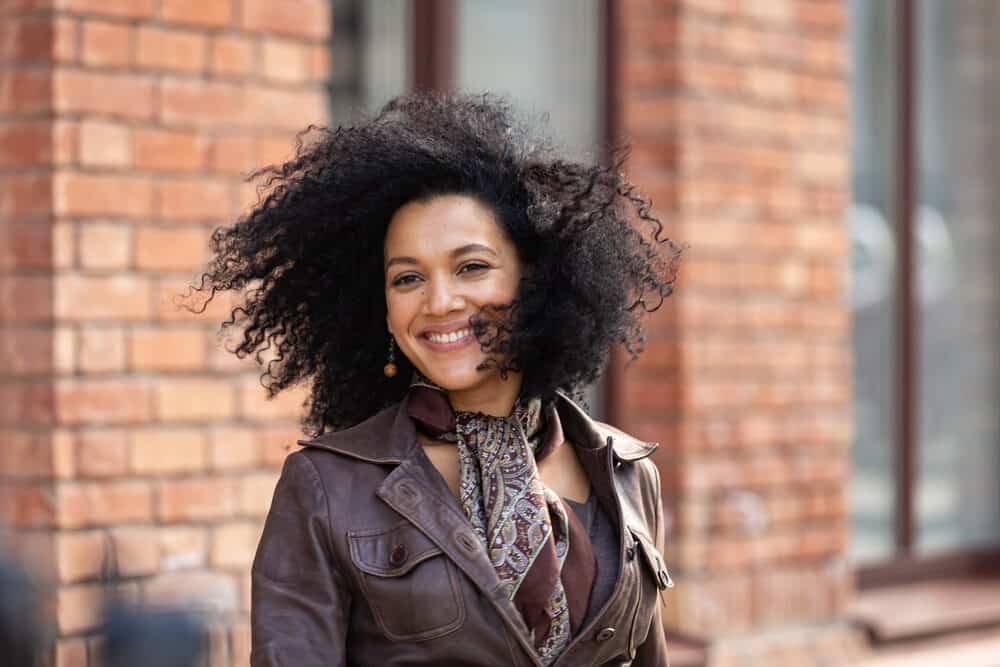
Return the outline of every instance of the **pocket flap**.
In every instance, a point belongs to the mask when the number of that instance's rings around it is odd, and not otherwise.
[[[398,577],[407,573],[420,563],[443,552],[412,524],[406,523],[389,528],[349,531],[348,536],[352,561],[362,571],[376,576],[389,577]]]
[[[640,531],[630,528],[631,533],[641,554],[643,561],[656,580],[659,590],[670,588],[674,585],[662,556],[652,541],[644,534]]]

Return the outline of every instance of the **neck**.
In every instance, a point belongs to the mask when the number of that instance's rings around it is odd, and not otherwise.
[[[448,398],[454,410],[461,412],[479,412],[487,415],[498,416],[506,416],[510,414],[521,389],[522,378],[520,373],[510,372],[505,381],[498,376],[495,382],[491,382],[466,390],[448,392]]]

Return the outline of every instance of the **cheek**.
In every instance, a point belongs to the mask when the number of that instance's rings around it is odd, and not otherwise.
[[[405,334],[414,318],[419,310],[420,297],[418,292],[400,293],[386,292],[387,319],[389,326],[397,337]]]
[[[512,273],[504,276],[503,280],[499,281],[496,289],[497,291],[498,301],[506,303],[511,301],[516,298],[520,280],[519,274]]]
[[[516,290],[507,279],[498,279],[483,282],[468,288],[465,292],[465,297],[472,311],[477,311],[481,308],[488,305],[499,305],[509,303],[516,295]]]
[[[386,292],[387,321],[391,331],[398,334],[400,330],[400,326],[403,320],[403,304],[398,299]]]

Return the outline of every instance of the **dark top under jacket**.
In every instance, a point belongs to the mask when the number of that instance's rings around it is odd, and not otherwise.
[[[585,618],[584,625],[593,618],[607,600],[611,597],[617,578],[618,541],[614,526],[607,514],[601,506],[595,493],[591,492],[586,502],[580,503],[567,499],[563,499],[576,514],[580,522],[588,532],[597,565],[596,574]]]
[[[541,666],[520,613],[501,588],[494,567],[460,505],[417,442],[414,424],[403,403],[382,411],[357,426],[300,443],[306,447],[287,456],[269,511],[252,568],[252,667],[296,667],[393,664]],[[599,569],[584,623],[553,665],[579,667],[602,665],[668,665],[661,620],[660,593],[670,582],[661,554],[664,537],[658,470],[647,458],[656,447],[590,418],[567,397],[559,395],[557,406],[567,442],[572,445],[591,483],[591,501],[575,509],[589,525]]]

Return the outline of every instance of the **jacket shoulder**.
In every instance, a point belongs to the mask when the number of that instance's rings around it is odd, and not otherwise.
[[[606,438],[610,436],[614,455],[617,460],[625,462],[636,462],[646,459],[659,448],[659,443],[642,440],[606,423],[595,420],[594,423]]]
[[[400,419],[400,404],[393,404],[365,420],[347,429],[325,433],[315,438],[299,440],[298,444],[306,448],[316,450],[325,450],[364,461],[376,463],[400,463],[415,440],[412,422],[407,419]]]

